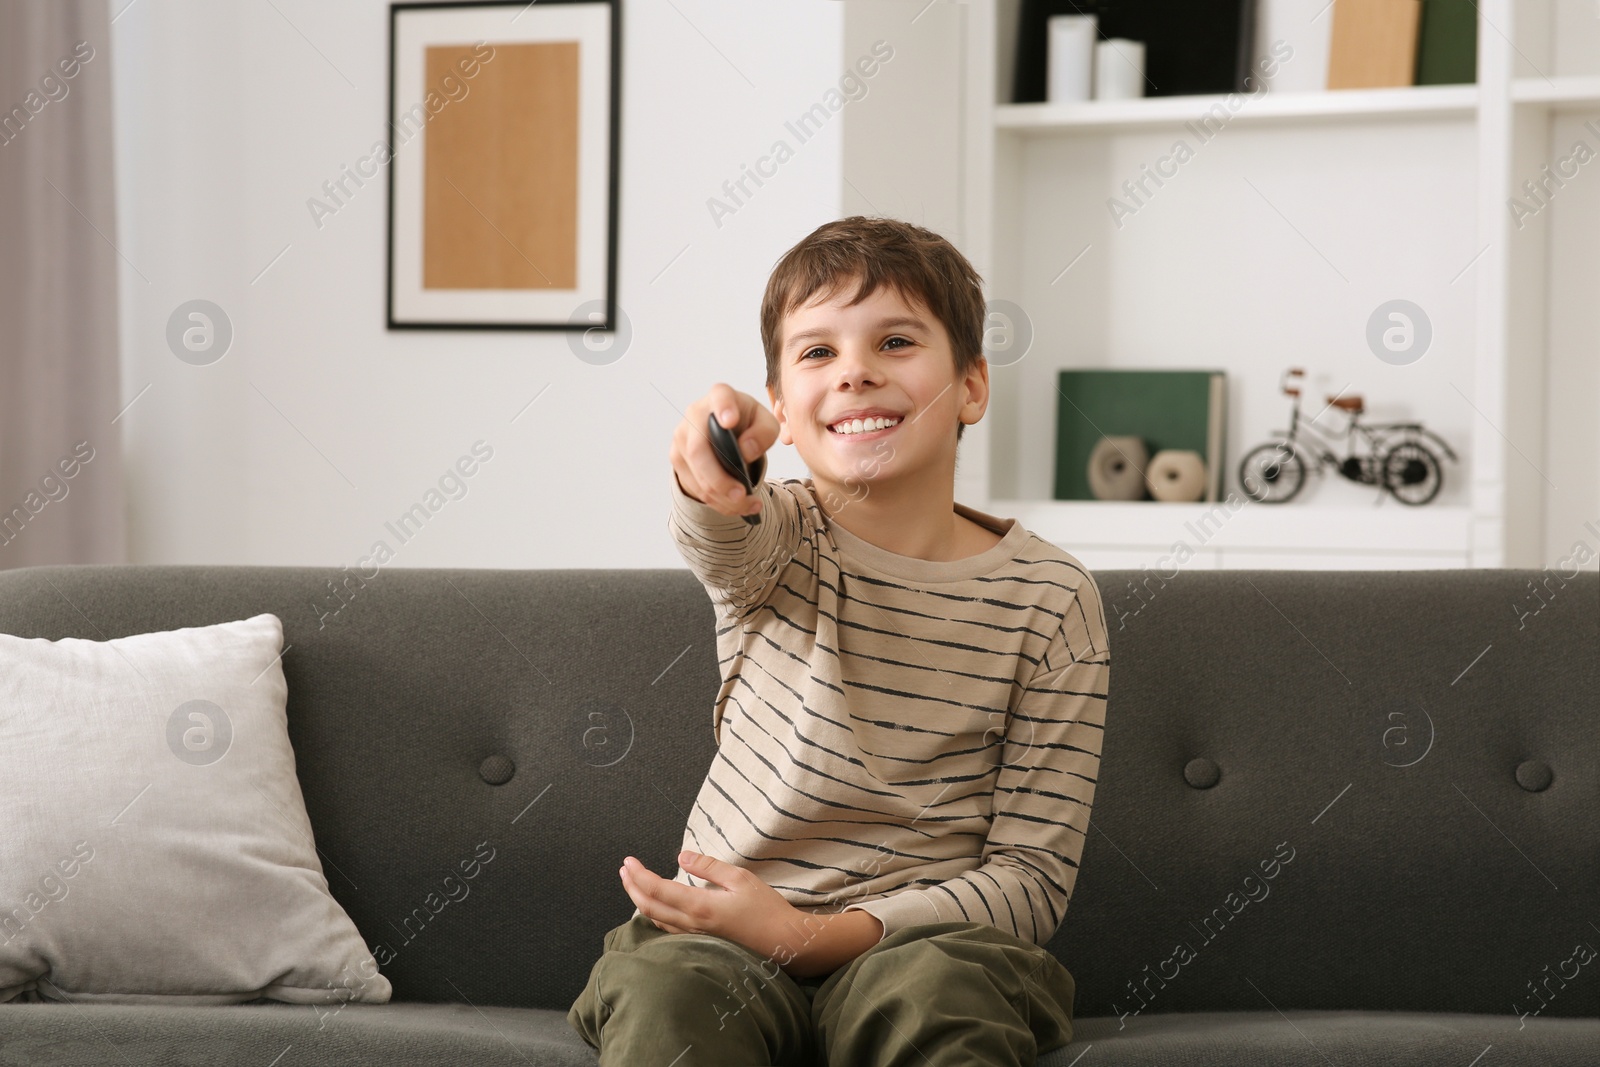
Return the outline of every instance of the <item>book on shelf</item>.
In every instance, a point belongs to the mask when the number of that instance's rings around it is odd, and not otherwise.
[[[1333,0],[1333,5],[1327,89],[1412,86],[1415,82],[1418,47],[1418,34],[1422,5],[1418,0]]]
[[[1018,103],[1041,102],[1047,100],[1048,20],[1053,15],[1096,15],[1096,39],[1125,38],[1145,43],[1145,96],[1171,96],[1255,91],[1250,75],[1253,58],[1256,0],[1021,0],[1011,101]]]
[[[1478,21],[1477,0],[1422,0],[1422,5],[1416,61],[1415,85],[1475,83]]]
[[[1166,449],[1195,451],[1206,464],[1205,502],[1216,502],[1222,498],[1224,457],[1226,376],[1222,370],[1134,370],[1078,369],[1058,371],[1054,498],[1058,500],[1095,500],[1088,478],[1089,457],[1102,437],[1137,436],[1143,439],[1151,457]]]

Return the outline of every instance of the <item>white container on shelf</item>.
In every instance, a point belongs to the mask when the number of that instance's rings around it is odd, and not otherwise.
[[[1051,103],[1088,101],[1093,87],[1093,67],[1097,34],[1097,18],[1094,14],[1082,15],[1059,15],[1048,18],[1047,99]]]
[[[1124,38],[1113,38],[1096,42],[1094,61],[1094,100],[1135,99],[1144,97],[1145,69],[1145,46],[1143,42]]]

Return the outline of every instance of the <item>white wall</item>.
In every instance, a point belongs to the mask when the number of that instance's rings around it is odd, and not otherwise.
[[[380,174],[318,229],[305,202],[386,134],[389,24],[386,0],[110,0],[116,99],[124,393],[129,478],[131,559],[140,562],[354,565],[382,538],[400,566],[537,567],[682,566],[666,535],[669,442],[682,407],[720,379],[764,398],[758,306],[772,264],[812,228],[841,214],[841,114],[801,145],[784,124],[819,102],[856,57],[843,55],[842,5],[811,0],[626,0],[623,25],[618,302],[633,326],[633,342],[620,361],[597,367],[575,358],[563,333],[387,331],[384,326],[386,178]],[[221,305],[235,328],[231,351],[210,367],[183,364],[166,348],[166,321],[178,304],[199,297]],[[481,438],[494,454],[407,544],[383,525],[416,503]],[[784,138],[796,155],[719,227],[706,202]],[[779,445],[768,469],[779,478],[805,474],[793,450]]]
[[[939,233],[959,247],[963,245],[960,190],[964,145],[962,123],[965,106],[961,65],[965,8],[950,2],[929,4],[927,0],[865,0],[845,3],[844,52],[852,60],[878,47],[893,54],[871,81],[869,93],[844,113],[843,201],[845,214],[879,214],[911,221]]]

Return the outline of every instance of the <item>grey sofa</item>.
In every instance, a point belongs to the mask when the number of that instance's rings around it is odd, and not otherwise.
[[[1076,1040],[1039,1063],[1203,1065],[1593,1065],[1600,1057],[1600,737],[1600,575],[1501,570],[1385,572],[1191,571],[1171,577],[1099,571],[1115,660],[1102,769],[1081,875],[1065,921],[1050,946],[1077,979]],[[83,566],[0,571],[0,631],[31,637],[100,639],[275,613],[284,621],[290,728],[303,790],[332,891],[372,946],[388,945],[392,1003],[325,1009],[269,1003],[183,1009],[52,1004],[0,1004],[0,1064],[84,1064],[593,1064],[597,1058],[564,1021],[609,928],[632,914],[615,872],[624,853],[670,872],[688,810],[713,755],[710,702],[717,683],[711,605],[687,570],[387,570],[359,586],[343,573],[300,567]],[[435,913],[420,904],[480,841],[496,850],[468,894]]]

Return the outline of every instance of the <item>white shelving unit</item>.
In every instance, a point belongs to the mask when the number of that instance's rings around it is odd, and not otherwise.
[[[1265,96],[1232,114],[1229,119],[1248,126],[1275,122],[1300,124],[1320,119],[1366,118],[1471,117],[1477,106],[1476,85],[1344,90],[1340,92],[1297,92]],[[1155,126],[1174,127],[1195,119],[1214,98],[1178,97],[1151,97],[1146,99],[1059,104],[1004,104],[995,106],[996,129],[1051,134],[1083,129],[1107,132]]]
[[[1497,0],[1482,13],[1507,33],[1489,35],[1499,93],[1482,120],[1486,176],[1483,215],[1490,239],[1507,250],[1482,297],[1495,312],[1493,332],[1485,330],[1484,363],[1506,383],[1508,418],[1540,427],[1544,433],[1528,435],[1543,452],[1539,475],[1525,479],[1506,478],[1505,507],[1544,515],[1542,565],[1570,558],[1576,541],[1595,547],[1600,515],[1595,460],[1600,451],[1595,434],[1600,406],[1600,283],[1600,158],[1576,165],[1535,214],[1513,221],[1510,198],[1526,199],[1524,182],[1544,180],[1546,165],[1560,178],[1561,163],[1579,140],[1600,154],[1600,9],[1584,0]],[[1526,469],[1517,456],[1509,455],[1507,468]],[[1508,543],[1512,560],[1526,557]],[[1522,374],[1529,378],[1528,388],[1516,388]]]
[[[1600,21],[1590,0],[1480,0],[1478,84],[1296,93],[1270,91],[1218,112],[1226,97],[1172,97],[1071,104],[1010,103],[1019,0],[972,0],[962,6],[961,247],[988,282],[990,296],[1022,307],[1034,333],[1031,348],[1017,363],[992,367],[989,413],[964,436],[956,496],[1021,521],[1097,567],[1394,568],[1551,565],[1586,534],[1584,522],[1600,517],[1600,310],[1593,298],[1600,260],[1600,159],[1584,165],[1536,214],[1516,225],[1508,202],[1581,139],[1600,153]],[[1223,505],[1052,500],[1057,371],[1079,367],[1224,369],[1229,379]],[[1287,426],[1290,400],[1278,391],[1287,366],[1307,368],[1302,420],[1342,441],[1344,417],[1324,404],[1333,393],[1364,395],[1367,422],[1419,420],[1450,442],[1461,462],[1445,462],[1444,488],[1433,503],[1414,508],[1325,470],[1286,505],[1249,503],[1236,481],[1240,456]],[[1377,359],[1364,342],[1367,318],[1388,299],[1411,299],[1429,315],[1433,342],[1421,359],[1400,367]],[[1205,114],[1228,116],[1197,137]],[[1181,138],[1192,155],[1176,163],[1171,151]]]

